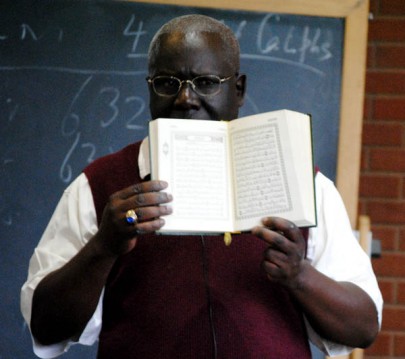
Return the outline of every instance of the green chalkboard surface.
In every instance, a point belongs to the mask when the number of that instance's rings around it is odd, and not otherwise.
[[[25,279],[30,256],[44,229],[63,190],[89,162],[145,136],[149,117],[147,87],[145,82],[148,45],[155,31],[170,18],[186,13],[203,13],[222,20],[234,30],[241,43],[241,71],[248,75],[247,99],[239,115],[244,115],[284,108],[310,113],[313,117],[315,146],[315,162],[325,174],[334,180],[336,171],[344,23],[343,19],[240,11],[206,9],[112,1],[80,1],[21,0],[17,1],[2,1],[0,5],[0,180],[0,286],[1,298],[0,359],[33,358],[29,333],[19,312],[19,290]],[[64,358],[89,358],[96,349],[74,347]]]

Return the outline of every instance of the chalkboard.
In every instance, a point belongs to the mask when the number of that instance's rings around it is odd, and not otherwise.
[[[147,49],[152,36],[165,21],[180,14],[197,13],[206,14],[222,20],[234,30],[241,43],[241,72],[248,74],[247,99],[240,116],[282,108],[287,108],[312,114],[314,123],[315,163],[333,180],[336,176],[344,32],[344,19],[338,18],[213,9],[180,6],[108,1],[32,1],[2,1],[0,8],[0,105],[0,146],[1,166],[0,189],[0,283],[1,299],[0,359],[33,358],[30,336],[19,311],[19,290],[26,278],[29,259],[63,190],[90,161],[144,137],[149,116],[146,77]],[[88,358],[96,348],[73,347],[65,358]]]

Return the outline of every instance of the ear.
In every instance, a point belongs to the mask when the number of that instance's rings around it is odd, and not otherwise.
[[[236,81],[236,93],[238,100],[238,106],[241,107],[244,103],[244,99],[246,91],[246,88],[247,78],[245,74],[240,74],[242,75],[239,75]]]

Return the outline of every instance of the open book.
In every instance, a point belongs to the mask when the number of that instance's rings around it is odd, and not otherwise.
[[[160,118],[149,122],[149,138],[152,179],[166,180],[170,184],[166,191],[173,195],[173,213],[165,218],[166,223],[160,232],[181,233],[217,233],[247,231],[260,224],[263,217],[276,216],[286,218],[301,227],[316,226],[316,214],[311,122],[311,116],[287,110],[280,110],[241,118],[231,121],[219,121]]]

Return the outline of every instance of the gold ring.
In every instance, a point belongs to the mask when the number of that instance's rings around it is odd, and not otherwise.
[[[127,223],[135,225],[137,222],[137,220],[138,218],[134,209],[131,209],[126,212],[126,219]]]

